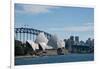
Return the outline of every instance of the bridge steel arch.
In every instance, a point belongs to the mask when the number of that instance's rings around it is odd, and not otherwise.
[[[15,35],[15,39],[18,40],[23,41],[30,40],[34,41],[36,36],[40,33],[41,33],[42,31],[49,40],[51,36],[52,35],[48,33],[43,31],[31,28],[26,28],[22,27],[20,28],[14,28]]]

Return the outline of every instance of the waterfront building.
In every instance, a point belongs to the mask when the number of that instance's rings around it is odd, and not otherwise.
[[[68,51],[71,52],[72,51],[72,47],[71,40],[69,39],[67,40],[68,44]]]
[[[94,39],[92,39],[91,44],[91,46],[94,46]]]
[[[75,40],[74,44],[77,45],[79,45],[79,36],[75,36]]]
[[[74,36],[70,36],[70,40],[74,41]]]
[[[80,45],[84,46],[85,45],[84,41],[81,40],[79,43]]]
[[[64,39],[65,44],[65,48],[68,49],[68,39]]]
[[[60,55],[64,55],[63,49],[62,48],[58,48],[57,50],[57,54]]]
[[[91,42],[91,38],[88,38],[88,40],[86,40],[86,45],[91,46],[92,40]]]
[[[70,36],[71,45],[74,45],[74,36]]]

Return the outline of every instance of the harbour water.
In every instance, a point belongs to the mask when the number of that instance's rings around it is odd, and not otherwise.
[[[53,63],[58,63],[69,62],[73,62],[86,61],[93,61],[94,59],[94,54],[67,54],[69,55],[64,55],[50,56],[45,56],[31,57],[25,57],[15,58],[15,65],[27,65],[36,64],[40,64]]]

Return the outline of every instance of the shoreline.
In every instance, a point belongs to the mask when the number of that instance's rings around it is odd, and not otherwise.
[[[34,56],[26,55],[24,56],[15,56],[15,60],[17,58],[31,58],[42,57],[49,56],[47,57],[54,56],[62,56],[60,55],[43,55],[39,56],[33,55]],[[86,53],[84,54],[80,54],[76,53],[72,54],[68,53],[70,54],[65,54],[66,56],[69,55],[75,55],[73,54],[78,55],[86,55]],[[91,54],[95,55],[94,54],[94,53],[88,53]],[[88,55],[88,54],[87,54],[87,55]]]

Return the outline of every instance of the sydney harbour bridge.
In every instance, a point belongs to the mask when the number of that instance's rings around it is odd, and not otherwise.
[[[43,32],[48,39],[50,39],[51,35],[51,34],[48,33],[43,31],[31,28],[22,27],[20,28],[16,28],[14,29],[15,35],[15,39],[18,40],[23,41],[23,42],[27,40],[31,40],[34,41],[36,37],[39,33]]]

